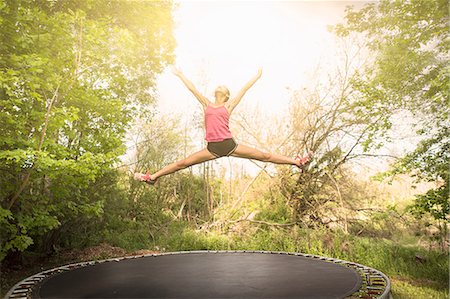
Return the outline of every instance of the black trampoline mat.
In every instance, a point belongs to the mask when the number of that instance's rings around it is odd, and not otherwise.
[[[206,252],[181,254],[148,256],[117,261],[112,261],[86,266],[57,274],[43,281],[33,294],[33,298],[343,298],[356,292],[361,286],[361,278],[355,270],[342,265],[297,255],[257,253],[233,252],[213,253]]]

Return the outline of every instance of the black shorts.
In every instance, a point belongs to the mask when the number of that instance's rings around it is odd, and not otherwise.
[[[217,157],[229,156],[230,155],[235,151],[238,145],[234,140],[233,138],[227,138],[222,141],[214,142],[208,142],[207,147],[208,151],[210,152]]]

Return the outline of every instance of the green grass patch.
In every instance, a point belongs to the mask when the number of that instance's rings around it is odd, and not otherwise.
[[[447,254],[442,252],[430,251],[415,247],[410,244],[404,245],[396,243],[390,240],[379,238],[359,237],[345,234],[340,231],[331,231],[324,228],[320,229],[307,229],[294,226],[284,229],[275,229],[264,225],[245,223],[239,233],[222,233],[212,230],[206,232],[196,231],[181,223],[175,223],[168,230],[167,236],[158,239],[159,246],[169,251],[200,250],[255,250],[297,252],[313,254],[341,259],[358,263],[377,269],[391,278],[392,291],[395,298],[447,298],[448,293],[449,263]],[[423,257],[423,261],[416,260],[416,255]]]

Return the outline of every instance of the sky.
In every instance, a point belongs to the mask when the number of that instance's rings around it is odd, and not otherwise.
[[[233,113],[257,107],[270,121],[272,116],[281,117],[287,114],[291,91],[306,86],[312,86],[317,79],[313,72],[320,65],[320,74],[325,76],[336,67],[337,47],[336,37],[327,30],[327,26],[343,22],[346,7],[352,5],[356,10],[361,8],[370,1],[312,1],[176,1],[177,7],[174,13],[175,28],[174,33],[177,45],[175,49],[176,64],[201,92],[212,101],[214,88],[219,85],[225,85],[230,89],[231,97],[262,68],[264,73],[259,81],[249,90]],[[157,109],[162,117],[167,116],[180,119],[182,125],[191,125],[193,117],[203,117],[201,106],[190,92],[176,76],[167,69],[160,75],[157,84],[158,95]],[[234,167],[245,168],[248,174],[253,175],[260,169],[244,159],[228,158],[214,160],[214,164],[227,170]],[[191,133],[194,138],[192,153],[205,147],[204,132],[192,130]],[[378,160],[372,163],[380,165]]]
[[[213,91],[216,86],[223,84],[227,86],[233,96],[257,71],[261,66],[264,75],[246,95],[243,101],[251,105],[258,105],[263,110],[278,114],[286,112],[289,96],[288,88],[297,88],[308,81],[308,75],[318,63],[324,63],[333,56],[335,49],[333,34],[327,32],[327,25],[340,22],[343,18],[346,5],[363,6],[366,1],[180,1],[175,13],[176,63],[184,73],[208,98],[213,99]],[[160,97],[157,107],[163,112],[176,112],[190,111],[199,105],[195,99],[168,69],[160,77],[158,87]]]

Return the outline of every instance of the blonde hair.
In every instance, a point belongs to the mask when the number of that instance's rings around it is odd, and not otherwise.
[[[227,98],[226,100],[227,102],[230,96],[230,93],[228,88],[226,86],[222,85],[218,86],[215,90],[216,93],[217,91],[221,92],[227,96]]]

